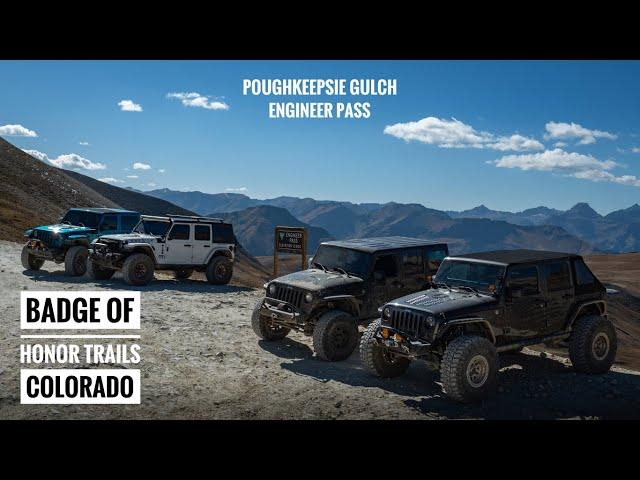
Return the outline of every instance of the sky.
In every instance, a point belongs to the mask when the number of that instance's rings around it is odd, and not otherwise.
[[[347,201],[418,203],[441,210],[463,210],[482,204],[497,210],[517,211],[542,205],[564,210],[585,201],[602,214],[640,202],[640,62],[634,61],[23,61],[0,61],[0,136],[47,162],[122,186],[145,190],[165,188],[213,193],[236,192],[255,198],[271,198],[283,195]],[[396,79],[396,94],[385,96],[343,96],[274,97],[243,95],[243,79]],[[268,102],[370,102],[370,118],[294,119],[268,118]]]

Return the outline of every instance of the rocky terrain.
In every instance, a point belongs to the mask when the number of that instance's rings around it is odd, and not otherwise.
[[[608,375],[592,376],[574,373],[568,361],[559,356],[527,349],[523,354],[501,356],[500,389],[492,399],[478,405],[459,405],[448,400],[441,392],[438,376],[419,363],[414,363],[404,377],[392,380],[380,380],[365,372],[355,354],[345,362],[329,363],[318,360],[313,354],[309,337],[294,333],[278,344],[258,341],[250,328],[250,313],[262,291],[237,285],[215,287],[198,280],[177,281],[162,273],[150,286],[142,288],[142,323],[141,338],[142,404],[137,406],[21,406],[19,400],[19,295],[21,290],[107,290],[124,288],[119,275],[108,281],[92,282],[84,278],[65,278],[61,268],[49,263],[38,273],[25,273],[19,263],[20,244],[0,240],[0,310],[4,313],[0,329],[0,419],[44,418],[63,419],[448,419],[482,418],[491,419],[570,419],[577,418],[640,419],[640,374],[617,366]]]

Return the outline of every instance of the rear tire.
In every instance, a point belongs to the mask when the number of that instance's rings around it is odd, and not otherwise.
[[[228,284],[233,274],[233,263],[225,256],[216,256],[208,263],[206,271],[206,276],[209,283],[219,285]]]
[[[596,315],[588,315],[578,319],[575,324],[569,342],[569,355],[574,368],[581,373],[599,374],[606,373],[611,367],[615,359],[617,348],[617,336],[613,324],[606,318]]]
[[[115,270],[99,266],[89,259],[87,262],[87,276],[93,280],[107,280],[113,277]]]
[[[355,349],[358,342],[358,329],[355,318],[351,315],[341,310],[332,310],[322,315],[315,326],[313,333],[313,341],[314,349],[317,355],[324,360],[329,361],[340,361],[348,358]]]
[[[39,270],[42,266],[44,264],[44,260],[36,257],[32,255],[26,245],[22,248],[21,257],[21,262],[24,269],[29,270]]]
[[[274,341],[281,340],[287,336],[290,331],[288,328],[278,325],[272,325],[268,318],[260,315],[259,312],[263,302],[262,298],[257,303],[253,310],[251,319],[252,321],[252,327],[255,333],[260,339],[268,341]]]
[[[148,255],[141,253],[136,253],[131,255],[124,261],[122,269],[124,281],[128,284],[137,286],[146,285],[153,279],[155,267],[153,259]]]
[[[64,262],[65,264],[65,274],[72,276],[81,276],[85,274],[87,269],[88,248],[79,244],[70,248],[66,253]]]
[[[463,335],[450,342],[445,351],[441,363],[441,379],[446,395],[459,402],[469,402],[478,401],[487,397],[495,389],[497,382],[498,361],[496,350],[493,344],[485,338],[477,336]]]
[[[186,279],[190,277],[193,273],[195,269],[179,269],[174,272],[175,274],[176,279]]]
[[[360,344],[360,357],[363,364],[367,367],[369,371],[381,378],[392,378],[400,376],[404,374],[410,365],[410,361],[408,358],[393,354],[392,352],[386,350],[377,343],[375,336],[381,325],[381,320],[376,320],[369,325],[362,336]]]

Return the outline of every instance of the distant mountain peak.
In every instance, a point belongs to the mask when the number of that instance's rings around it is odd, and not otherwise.
[[[576,214],[585,217],[595,218],[599,218],[602,216],[596,212],[588,203],[584,202],[579,202],[566,212],[570,214]]]

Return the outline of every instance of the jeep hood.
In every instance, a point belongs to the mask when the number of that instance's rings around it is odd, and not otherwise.
[[[275,279],[274,282],[293,286],[310,291],[318,291],[331,288],[363,283],[362,278],[351,275],[348,276],[334,271],[326,272],[319,269],[308,269],[301,271],[292,273]]]
[[[56,224],[52,225],[46,225],[35,227],[29,231],[44,231],[54,233],[60,235],[78,235],[89,234],[95,232],[95,229],[87,227],[80,226],[76,226],[65,224]]]
[[[444,314],[447,318],[455,317],[458,313],[463,314],[492,307],[488,306],[498,300],[493,296],[482,293],[478,294],[464,290],[441,288],[432,289],[412,294],[395,300],[388,305],[404,307],[423,311],[433,315],[437,315]]]
[[[158,237],[146,234],[136,233],[128,233],[126,234],[116,234],[104,235],[99,237],[98,241],[102,240],[121,241],[135,241],[146,242],[155,241]]]

